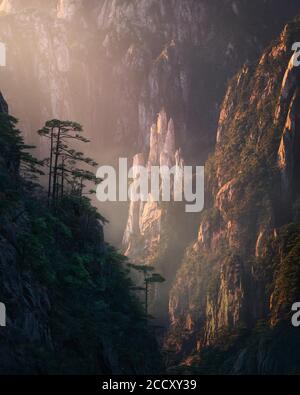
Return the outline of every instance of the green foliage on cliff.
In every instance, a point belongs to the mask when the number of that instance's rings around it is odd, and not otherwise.
[[[126,258],[118,253],[115,249],[104,242],[103,233],[104,218],[91,205],[88,198],[78,195],[66,194],[53,209],[49,208],[47,193],[37,185],[33,190],[27,178],[20,176],[21,160],[31,158],[36,167],[39,164],[28,154],[23,153],[26,148],[18,131],[14,130],[15,120],[5,115],[0,115],[6,122],[0,122],[0,131],[2,150],[0,158],[0,180],[1,184],[0,207],[1,224],[6,225],[0,228],[0,237],[8,241],[16,251],[18,269],[20,273],[28,273],[34,280],[48,295],[50,306],[40,306],[49,327],[48,339],[41,343],[29,338],[28,344],[23,344],[20,338],[16,338],[15,346],[23,352],[24,359],[14,367],[16,372],[55,374],[154,373],[161,370],[161,360],[153,334],[148,325],[142,306],[131,291],[132,284],[129,278],[125,263]],[[14,322],[13,313],[8,299],[7,304],[8,317]],[[10,227],[15,230],[13,235],[8,237],[6,229]],[[34,361],[32,371],[26,366]]]
[[[251,375],[255,374],[274,375],[282,374],[289,375],[298,375],[300,372],[300,357],[298,352],[300,345],[300,338],[298,334],[298,328],[294,328],[289,325],[283,323],[271,329],[266,322],[262,320],[257,322],[256,326],[250,330],[242,326],[238,327],[233,330],[225,330],[220,332],[213,345],[202,348],[200,355],[194,354],[190,366],[179,366],[172,368],[171,373],[184,374],[211,375]]]
[[[19,189],[15,187],[20,181],[19,173],[26,175],[28,187],[36,177],[43,174],[39,161],[31,155],[27,150],[33,147],[25,145],[21,132],[17,128],[17,119],[4,113],[0,113],[0,144],[1,148],[0,167],[0,192],[1,196],[0,205],[0,210],[5,210],[17,203],[20,197],[19,194]]]
[[[291,307],[300,297],[300,287],[299,166],[299,75],[290,65],[292,43],[300,40],[300,18],[285,28],[280,38],[269,47],[256,65],[246,65],[230,82],[221,112],[216,149],[206,165],[206,209],[201,215],[201,226],[197,244],[187,251],[171,294],[174,319],[170,337],[178,351],[178,360],[184,362],[178,371],[189,373],[211,373],[288,374],[299,373],[300,360],[295,350],[300,341],[299,335],[291,323]],[[280,165],[278,159],[279,149],[283,159]],[[188,313],[182,314],[183,306]],[[242,322],[246,327],[240,328]]]
[[[300,223],[292,223],[285,226],[278,231],[278,235],[273,242],[273,258],[275,273],[273,277],[272,286],[273,293],[272,296],[271,317],[274,323],[285,318],[290,320],[291,310],[293,303],[299,300],[300,296]]]

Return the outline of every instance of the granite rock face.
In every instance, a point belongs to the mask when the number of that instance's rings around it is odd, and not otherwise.
[[[151,265],[159,259],[159,249],[160,237],[163,215],[166,210],[162,208],[162,204],[153,197],[150,191],[146,201],[130,201],[129,217],[123,239],[123,247],[126,254],[136,261],[136,255],[141,259],[140,255],[142,250],[146,257],[142,260]],[[151,177],[151,166],[167,166],[171,169],[173,166],[177,166],[179,172],[183,167],[183,160],[181,156],[180,150],[175,150],[175,137],[174,124],[172,118],[168,121],[166,112],[163,109],[158,116],[157,124],[153,124],[151,128],[149,155],[145,162],[143,154],[138,154],[134,156],[133,163],[133,167],[140,166],[146,166],[148,170],[149,180]]]
[[[19,265],[19,253],[16,240],[22,230],[26,229],[29,226],[24,207],[20,206],[18,209],[10,210],[5,212],[1,211],[0,242],[0,284],[1,282],[0,298],[1,302],[6,304],[6,327],[0,329],[0,348],[2,357],[0,363],[0,369],[1,373],[11,374],[16,373],[29,373],[40,369],[35,364],[33,354],[30,359],[28,352],[30,346],[43,347],[49,350],[53,350],[53,342],[49,324],[51,308],[48,293],[45,287],[40,284],[29,271],[21,271]],[[14,165],[8,157],[10,152],[2,151],[0,155],[1,170],[3,177],[3,172],[9,172],[11,179],[16,179],[18,171],[18,163]],[[8,113],[8,106],[0,93],[0,113]],[[23,349],[24,344],[28,344],[28,350]]]
[[[158,372],[161,368],[161,360],[156,341],[147,326],[140,325],[142,319],[141,310],[132,296],[128,279],[124,275],[122,264],[124,258],[104,241],[102,219],[90,205],[86,210],[87,201],[76,202],[70,198],[69,205],[60,205],[62,216],[49,208],[45,191],[38,184],[33,185],[27,173],[23,173],[24,165],[23,146],[21,137],[13,125],[13,118],[8,116],[6,103],[0,93],[0,139],[1,143],[0,166],[0,303],[6,306],[6,326],[0,328],[0,374],[110,374]],[[111,301],[110,292],[116,297],[117,293],[113,289],[115,284],[122,292],[118,303],[115,298],[111,311],[109,306]],[[123,354],[121,344],[131,336],[133,342]],[[147,358],[139,350],[149,348],[151,356]],[[79,259],[88,257],[86,270]],[[88,333],[85,322],[94,328]],[[121,316],[120,325],[116,330],[118,320],[117,316]],[[119,307],[124,309],[122,314],[116,311]]]
[[[131,201],[130,203],[128,219],[123,238],[123,250],[132,262],[152,266],[159,272],[168,278],[167,285],[163,286],[163,290],[154,292],[153,304],[162,304],[168,298],[166,289],[170,286],[170,275],[175,276],[177,265],[176,261],[171,261],[167,260],[165,255],[168,250],[174,250],[174,243],[176,238],[173,232],[171,233],[170,221],[178,221],[178,215],[183,207],[175,207],[174,202],[174,185],[171,176],[171,185],[170,202],[162,202],[161,198],[157,199],[155,190],[150,189],[147,197],[142,201]],[[166,166],[170,169],[174,167],[180,173],[183,169],[184,162],[181,155],[180,149],[176,150],[175,139],[175,131],[173,119],[168,119],[165,110],[161,110],[158,116],[157,123],[152,125],[151,129],[149,153],[148,157],[145,161],[144,154],[139,154],[135,155],[133,161],[133,168],[139,165],[147,167],[149,180],[151,179],[152,167],[161,167]],[[134,176],[133,183],[138,182],[139,174],[134,171]],[[162,194],[162,179],[160,179],[160,184],[157,193]],[[166,311],[159,311],[159,315],[166,315]],[[179,244],[173,253],[176,255],[176,251],[180,250]],[[178,222],[178,238],[181,233]]]
[[[278,33],[285,22],[300,10],[297,0],[238,1],[174,0],[167,1],[157,0],[55,0],[51,1],[37,0],[22,1],[6,0],[2,5],[0,16],[0,41],[7,45],[7,66],[1,69],[0,84],[14,116],[20,119],[20,126],[26,136],[26,141],[39,147],[38,157],[44,157],[47,148],[41,142],[35,132],[49,119],[56,118],[74,120],[82,124],[86,133],[93,142],[87,153],[99,163],[116,166],[120,157],[130,157],[149,148],[151,125],[162,107],[171,115],[177,130],[177,143],[182,149],[183,155],[202,165],[213,148],[220,107],[226,88],[226,83],[246,61],[255,60],[269,41]],[[111,241],[120,245],[127,214],[124,206],[107,204],[100,210],[114,223],[119,222],[119,229],[107,230]]]
[[[39,129],[45,120],[53,118],[74,119],[83,124],[95,144],[93,155],[111,162],[112,152],[117,156],[123,154],[131,155],[149,146],[149,134],[153,120],[163,106],[172,115],[178,131],[177,138],[179,145],[190,155],[203,162],[213,146],[218,115],[218,109],[225,91],[226,82],[246,60],[254,60],[264,46],[280,28],[283,21],[292,16],[299,7],[296,1],[266,1],[255,8],[254,2],[175,0],[166,1],[156,0],[90,0],[86,2],[79,0],[28,1],[4,0],[1,4],[0,40],[6,44],[8,49],[8,63],[0,78],[1,86],[11,107],[12,113],[20,119],[28,137],[35,143],[34,131]]]
[[[289,247],[282,247],[292,231],[284,227],[291,222],[297,221],[297,214],[290,208],[297,207],[299,196],[299,85],[299,71],[292,66],[292,43],[299,40],[299,20],[286,26],[279,39],[265,51],[257,65],[251,67],[245,66],[230,83],[220,114],[215,153],[207,164],[207,192],[206,209],[202,216],[198,238],[188,249],[171,290],[169,308],[171,327],[167,341],[168,345],[174,347],[184,364],[193,364],[205,347],[216,345],[225,332],[237,330],[241,325],[251,329],[262,319],[271,328],[289,319],[289,310],[299,288],[288,282],[289,261],[285,259]],[[285,371],[284,365],[276,362],[275,351],[262,342],[251,354],[249,349],[240,350],[236,364],[232,366],[232,373],[265,373]],[[287,288],[293,288],[293,297]],[[250,363],[246,358],[255,358]],[[293,271],[296,282],[297,273]]]
[[[285,121],[284,128],[278,152],[278,164],[281,172],[282,180],[282,185],[284,192],[288,194],[296,187],[294,184],[295,177],[299,171],[299,160],[298,155],[300,146],[299,125],[299,94],[300,72],[298,67],[293,66],[293,58],[292,56],[283,80],[279,99],[276,111],[276,116],[279,123],[280,117],[284,117]]]
[[[181,157],[175,146],[175,127],[177,145],[202,164],[215,143],[215,133],[218,117],[217,142],[214,156],[207,164],[207,209],[202,215],[197,239],[190,245],[181,264],[181,256],[192,234],[187,235],[183,219],[172,205],[162,207],[150,199],[143,204],[132,202],[123,242],[126,253],[134,261],[152,265],[168,279],[168,283],[156,300],[168,300],[170,288],[169,312],[171,328],[167,343],[175,348],[181,361],[188,363],[207,345],[213,345],[219,333],[243,324],[250,328],[259,320],[271,317],[270,326],[281,320],[286,294],[278,281],[271,284],[261,262],[279,237],[278,228],[293,220],[292,207],[298,198],[299,163],[298,159],[299,141],[298,121],[299,107],[299,72],[291,65],[291,43],[299,40],[294,24],[287,26],[279,40],[265,52],[256,66],[245,65],[230,84],[219,114],[219,108],[226,89],[226,82],[246,61],[255,59],[285,21],[300,9],[296,1],[262,1],[125,0],[79,1],[63,0],[50,2],[43,8],[40,1],[32,1],[27,8],[22,1],[5,0],[1,4],[0,39],[9,49],[7,66],[0,76],[0,82],[12,107],[12,113],[22,120],[28,138],[33,139],[32,131],[39,129],[45,120],[53,117],[74,119],[82,123],[95,143],[91,155],[110,163],[120,156],[144,152],[134,158],[136,164],[160,164],[181,163]],[[265,348],[261,345],[258,349],[258,371],[269,371],[273,361],[264,359]],[[252,368],[245,365],[249,350],[244,350],[231,370],[236,373]],[[174,120],[168,122],[166,113],[161,111],[157,124],[151,126],[157,113],[164,107]],[[161,313],[162,318],[167,310],[163,306]]]

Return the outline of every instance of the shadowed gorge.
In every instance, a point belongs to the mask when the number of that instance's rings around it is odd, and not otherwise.
[[[0,17],[0,40],[7,45],[7,66],[1,70],[0,79],[1,90],[10,104],[11,112],[20,120],[20,124],[29,142],[37,145],[39,154],[43,157],[43,148],[34,134],[48,118],[73,119],[84,125],[87,135],[94,141],[88,153],[99,162],[116,165],[120,156],[127,157],[148,149],[150,128],[162,107],[173,119],[177,130],[176,142],[190,162],[203,164],[214,145],[219,108],[226,90],[227,80],[235,74],[245,61],[254,61],[273,37],[279,33],[284,23],[298,11],[299,5],[296,0],[241,1],[197,0],[92,0],[30,1],[4,0]],[[114,227],[107,226],[107,234],[111,241],[120,244],[126,221],[127,205],[111,205],[100,205],[101,211],[114,222]]]
[[[6,50],[6,63],[0,70],[0,299],[6,308],[6,326],[0,329],[0,374],[125,374],[129,375],[172,374],[288,375],[300,373],[300,332],[293,305],[300,301],[300,68],[295,62],[294,44],[300,42],[300,3],[295,0],[15,0],[1,0],[0,5],[0,40]],[[126,158],[129,165],[144,166],[149,178],[154,167],[176,167],[170,187],[174,186],[176,174],[187,166],[205,166],[204,209],[200,212],[187,212],[185,202],[174,201],[174,192],[170,192],[170,201],[156,201],[151,191],[144,200],[99,201],[95,192],[104,180],[96,177],[98,166],[118,166],[120,158]],[[114,192],[118,197],[122,187],[118,173]],[[126,179],[132,187],[139,177],[134,173]]]
[[[125,269],[125,258],[104,241],[103,232],[104,219],[91,205],[88,199],[73,193],[64,194],[56,203],[55,208],[49,209],[46,193],[31,180],[33,158],[27,156],[23,142],[15,125],[15,120],[7,115],[7,104],[1,97],[0,130],[1,151],[0,170],[1,193],[0,204],[0,269],[1,287],[0,296],[8,311],[7,326],[1,330],[0,339],[1,360],[0,369],[2,374],[136,374],[159,372],[161,364],[160,355],[153,335],[149,327],[141,305],[131,293],[132,284]],[[149,360],[145,361],[141,350],[148,350]],[[30,162],[30,168],[24,177],[24,165]]]
[[[297,329],[289,325],[292,304],[299,297],[298,248],[298,224],[299,179],[298,96],[299,72],[293,65],[290,49],[293,42],[298,41],[299,29],[299,19],[285,27],[279,39],[264,52],[258,64],[244,67],[230,83],[222,107],[218,129],[216,149],[207,166],[207,209],[203,212],[197,241],[190,246],[179,270],[170,297],[171,330],[167,340],[193,369],[215,369],[220,373],[254,373],[264,374],[295,373],[299,371],[298,358],[294,344],[299,341]],[[214,366],[215,353],[219,356]]]

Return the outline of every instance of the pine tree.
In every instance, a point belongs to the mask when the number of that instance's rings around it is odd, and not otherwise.
[[[129,263],[128,266],[130,268],[137,271],[143,275],[145,287],[136,287],[132,288],[133,290],[138,291],[144,291],[145,293],[145,311],[146,315],[148,315],[149,305],[148,301],[149,299],[149,289],[150,285],[157,283],[161,283],[165,282],[165,279],[158,273],[153,273],[154,269],[154,267],[147,265],[138,265]]]
[[[35,181],[39,176],[44,174],[42,170],[42,162],[36,159],[29,151],[36,147],[31,145],[26,145],[20,131],[17,128],[18,120],[15,118],[5,113],[0,113],[0,137],[1,153],[6,163],[6,168],[14,175],[13,179],[16,181],[20,180],[19,174],[22,176],[23,181],[27,182],[27,185],[34,185],[33,181]]]
[[[49,168],[48,181],[48,200],[55,206],[58,199],[63,197],[66,190],[66,185],[69,185],[70,192],[82,195],[85,186],[83,181],[88,181],[97,183],[97,179],[92,173],[87,170],[76,167],[77,163],[80,163],[94,167],[98,164],[92,159],[86,156],[81,152],[77,151],[70,146],[70,142],[81,142],[86,143],[91,142],[81,134],[84,132],[82,126],[78,123],[70,121],[63,121],[55,119],[46,122],[44,127],[38,131],[39,135],[50,139],[49,156],[42,162]]]

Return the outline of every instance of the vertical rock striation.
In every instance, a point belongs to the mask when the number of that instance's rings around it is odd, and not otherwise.
[[[58,117],[75,119],[84,125],[96,145],[95,153],[109,161],[108,152],[131,154],[144,149],[149,143],[149,131],[154,118],[163,105],[173,117],[179,131],[177,138],[184,150],[195,157],[204,159],[213,145],[219,105],[225,90],[225,83],[246,60],[255,58],[275,32],[279,31],[282,23],[299,9],[298,1],[268,0],[256,8],[248,2],[218,1],[171,0],[166,2],[159,0],[128,0],[122,1],[98,0],[54,0],[46,2],[42,0],[2,0],[0,8],[0,40],[8,45],[8,65],[0,76],[1,85],[11,105],[13,114],[20,118],[29,137],[33,140],[32,132],[40,128],[46,118]],[[201,143],[201,152],[195,149],[195,143]]]
[[[154,373],[162,370],[161,360],[155,339],[144,320],[140,307],[131,293],[130,282],[122,267],[123,257],[104,241],[102,218],[88,202],[65,195],[57,211],[50,210],[45,192],[37,184],[33,184],[27,171],[24,175],[24,155],[21,135],[14,127],[13,118],[8,116],[6,103],[0,93],[0,285],[0,301],[6,306],[6,327],[0,327],[0,374],[101,374]]]
[[[2,374],[30,373],[40,368],[35,365],[35,359],[29,348],[34,344],[38,347],[44,347],[49,350],[53,350],[53,343],[50,328],[50,315],[51,307],[47,290],[34,277],[30,271],[20,270],[19,263],[20,258],[17,246],[17,237],[30,225],[23,205],[19,204],[15,208],[6,210],[1,205],[0,220],[0,301],[6,304],[7,322],[5,328],[1,328],[0,335],[0,350],[1,354],[0,369]],[[0,156],[1,180],[1,204],[5,196],[5,189],[17,183],[18,163],[14,161],[10,151],[3,147]],[[8,107],[0,92],[0,113],[8,113]],[[28,349],[24,348],[24,344],[27,344]],[[2,183],[6,181],[5,188]],[[6,175],[9,174],[9,182]],[[14,195],[11,199],[15,199]]]
[[[171,291],[169,308],[171,328],[167,341],[168,345],[174,347],[184,364],[195,364],[201,367],[201,356],[204,349],[210,346],[222,349],[221,342],[230,344],[227,333],[239,333],[241,326],[250,332],[262,321],[276,333],[283,324],[288,322],[290,309],[299,294],[299,274],[293,263],[297,256],[297,227],[288,224],[299,221],[299,158],[299,71],[292,66],[292,43],[299,40],[299,20],[286,26],[278,41],[266,50],[256,66],[245,66],[230,83],[221,111],[218,129],[216,151],[206,165],[207,175],[206,209],[202,216],[198,238],[188,249]],[[237,373],[262,373],[287,372],[294,368],[292,347],[285,355],[285,362],[277,360],[274,340],[264,344],[262,331],[259,344],[252,337],[252,349],[242,342],[225,358],[231,358],[226,367],[220,363],[216,370]],[[288,329],[279,335],[288,342]]]
[[[166,322],[167,316],[167,305],[169,289],[177,269],[180,258],[186,244],[187,232],[186,223],[183,219],[183,206],[179,203],[174,203],[173,189],[174,185],[172,175],[171,180],[171,202],[162,202],[160,197],[158,202],[154,190],[150,190],[146,201],[131,201],[127,223],[123,239],[123,249],[132,262],[152,266],[167,279],[166,284],[160,286],[153,293],[151,310],[161,321]],[[152,166],[161,167],[166,166],[170,169],[176,165],[176,171],[183,171],[183,161],[180,149],[176,149],[174,123],[172,119],[168,119],[165,110],[161,110],[158,116],[157,123],[151,126],[149,153],[146,160],[142,154],[135,155],[132,165],[145,165],[148,170],[149,181],[152,173]],[[160,182],[159,193],[162,194],[162,186]]]
[[[156,265],[159,259],[159,255],[163,217],[166,211],[162,206],[162,204],[154,199],[150,191],[146,201],[130,201],[129,215],[127,224],[123,239],[123,247],[125,254],[135,261],[150,265]],[[147,167],[149,172],[149,179],[151,178],[151,166],[167,166],[170,168],[176,165],[183,167],[183,161],[180,154],[180,150],[175,150],[175,139],[174,124],[172,118],[168,121],[166,112],[163,109],[158,116],[157,124],[153,124],[151,128],[149,155],[145,163],[143,154],[138,154],[134,156],[133,163],[133,167],[141,165]]]

